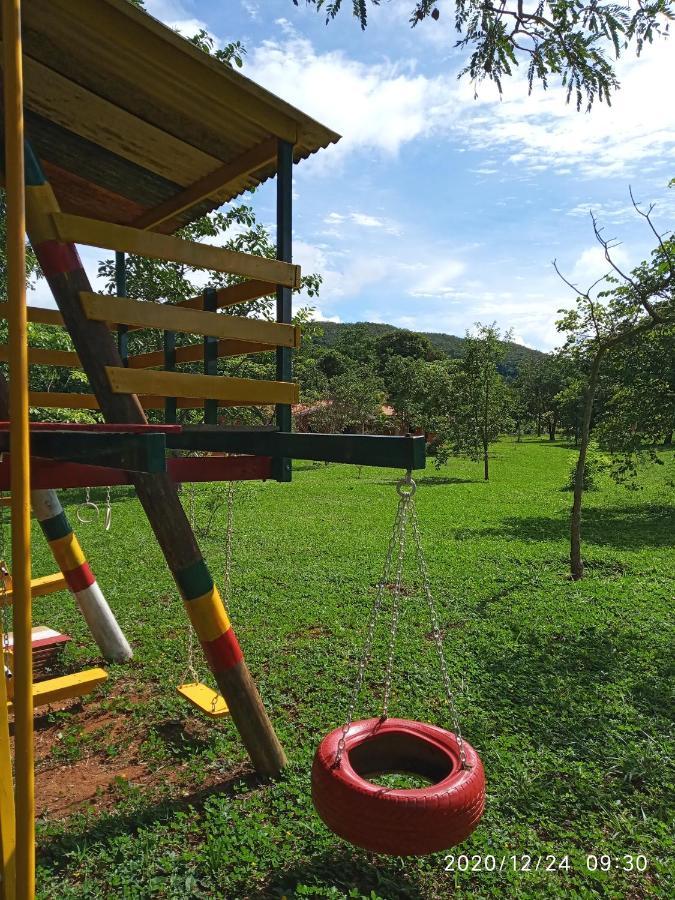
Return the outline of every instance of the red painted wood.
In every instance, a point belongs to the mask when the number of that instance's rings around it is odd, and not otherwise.
[[[167,458],[168,473],[174,482],[208,482],[250,480],[266,480],[272,477],[270,457],[234,456],[228,457]],[[31,461],[31,490],[114,486],[132,483],[131,473],[124,470],[81,464],[59,462],[32,456]],[[0,490],[9,490],[10,480],[10,465],[9,454],[4,454],[0,464]]]

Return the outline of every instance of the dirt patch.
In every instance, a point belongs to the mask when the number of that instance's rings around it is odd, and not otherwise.
[[[311,625],[292,632],[287,635],[287,639],[294,640],[305,638],[315,638],[330,637],[332,633],[330,629],[322,625]]]

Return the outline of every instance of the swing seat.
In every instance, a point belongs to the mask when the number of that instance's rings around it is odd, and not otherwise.
[[[423,855],[447,849],[464,841],[476,827],[484,811],[485,797],[485,778],[482,764],[475,750],[463,741],[467,767],[463,769],[456,735],[435,726],[403,719],[373,719],[353,722],[347,734],[340,764],[336,765],[338,745],[344,729],[339,728],[329,734],[318,747],[312,769],[312,798],[316,811],[329,829],[352,844],[377,853],[396,856]],[[395,789],[373,783],[368,777],[395,773],[404,773],[421,776],[430,782],[429,786],[413,789]]]
[[[229,709],[226,702],[222,696],[207,686],[201,683],[180,684],[177,688],[177,692],[186,699],[194,706],[210,718],[219,719],[229,715]]]

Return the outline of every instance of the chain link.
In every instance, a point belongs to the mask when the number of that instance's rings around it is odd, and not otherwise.
[[[387,719],[391,695],[394,661],[400,611],[407,529],[410,523],[415,548],[418,567],[422,580],[423,591],[428,605],[434,641],[438,656],[444,688],[452,719],[452,725],[457,741],[462,768],[467,768],[466,754],[460,727],[458,715],[444,652],[437,610],[431,587],[428,569],[422,546],[416,507],[414,499],[416,487],[410,470],[397,484],[399,501],[388,547],[382,576],[378,584],[376,596],[371,613],[355,682],[350,698],[347,716],[338,744],[334,766],[339,767],[345,749],[346,739],[354,717],[356,707],[363,685],[366,669],[371,659],[376,626],[383,604],[385,592],[391,584],[392,562],[396,554],[396,572],[393,584],[391,621],[389,633],[388,656],[385,676],[381,720]]]
[[[461,763],[463,768],[467,768],[466,754],[462,737],[454,695],[452,691],[443,645],[443,640],[440,629],[437,610],[431,589],[427,565],[422,547],[416,508],[413,503],[411,519],[413,539],[417,553],[419,569],[422,579],[424,593],[428,604],[434,640],[436,647],[445,691],[451,713],[453,730],[457,740]]]

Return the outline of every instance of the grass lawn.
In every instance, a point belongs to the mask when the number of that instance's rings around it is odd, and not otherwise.
[[[446,871],[444,854],[418,859],[378,858],[352,848],[329,833],[311,809],[309,774],[314,748],[324,734],[341,724],[395,510],[394,472],[297,463],[294,485],[242,484],[237,488],[231,607],[235,628],[292,765],[278,784],[260,784],[252,774],[236,732],[228,720],[212,723],[187,708],[174,689],[186,677],[187,631],[183,609],[139,505],[129,492],[116,493],[110,533],[98,525],[79,525],[77,534],[136,654],[132,666],[111,666],[109,683],[87,702],[38,717],[39,895],[45,898],[164,898],[343,897],[386,898],[673,897],[675,890],[668,871],[673,804],[672,748],[669,744],[672,633],[669,629],[675,585],[672,452],[639,476],[640,491],[629,491],[606,480],[586,498],[584,525],[587,577],[577,584],[567,579],[567,515],[572,495],[563,490],[574,455],[571,447],[532,440],[519,444],[507,439],[494,448],[491,483],[481,481],[481,465],[458,460],[437,472],[432,466],[419,478],[418,511],[465,735],[482,755],[488,780],[488,807],[483,821],[461,853],[507,859],[502,871]],[[403,608],[392,714],[448,725],[423,598],[410,595]],[[94,645],[66,592],[35,601],[35,622],[65,630],[75,638],[65,657],[70,668],[100,663]],[[224,507],[220,505],[203,548],[213,571],[222,583]],[[587,854],[608,854],[627,867],[638,852],[646,857],[647,872],[587,871]],[[377,714],[385,653],[381,640],[359,713]],[[524,854],[554,857],[560,871],[513,871],[512,855],[525,867]],[[198,488],[198,519],[204,524],[212,498],[224,497],[223,485]],[[36,534],[34,573],[54,571],[48,550]],[[76,493],[64,497],[74,522]]]

